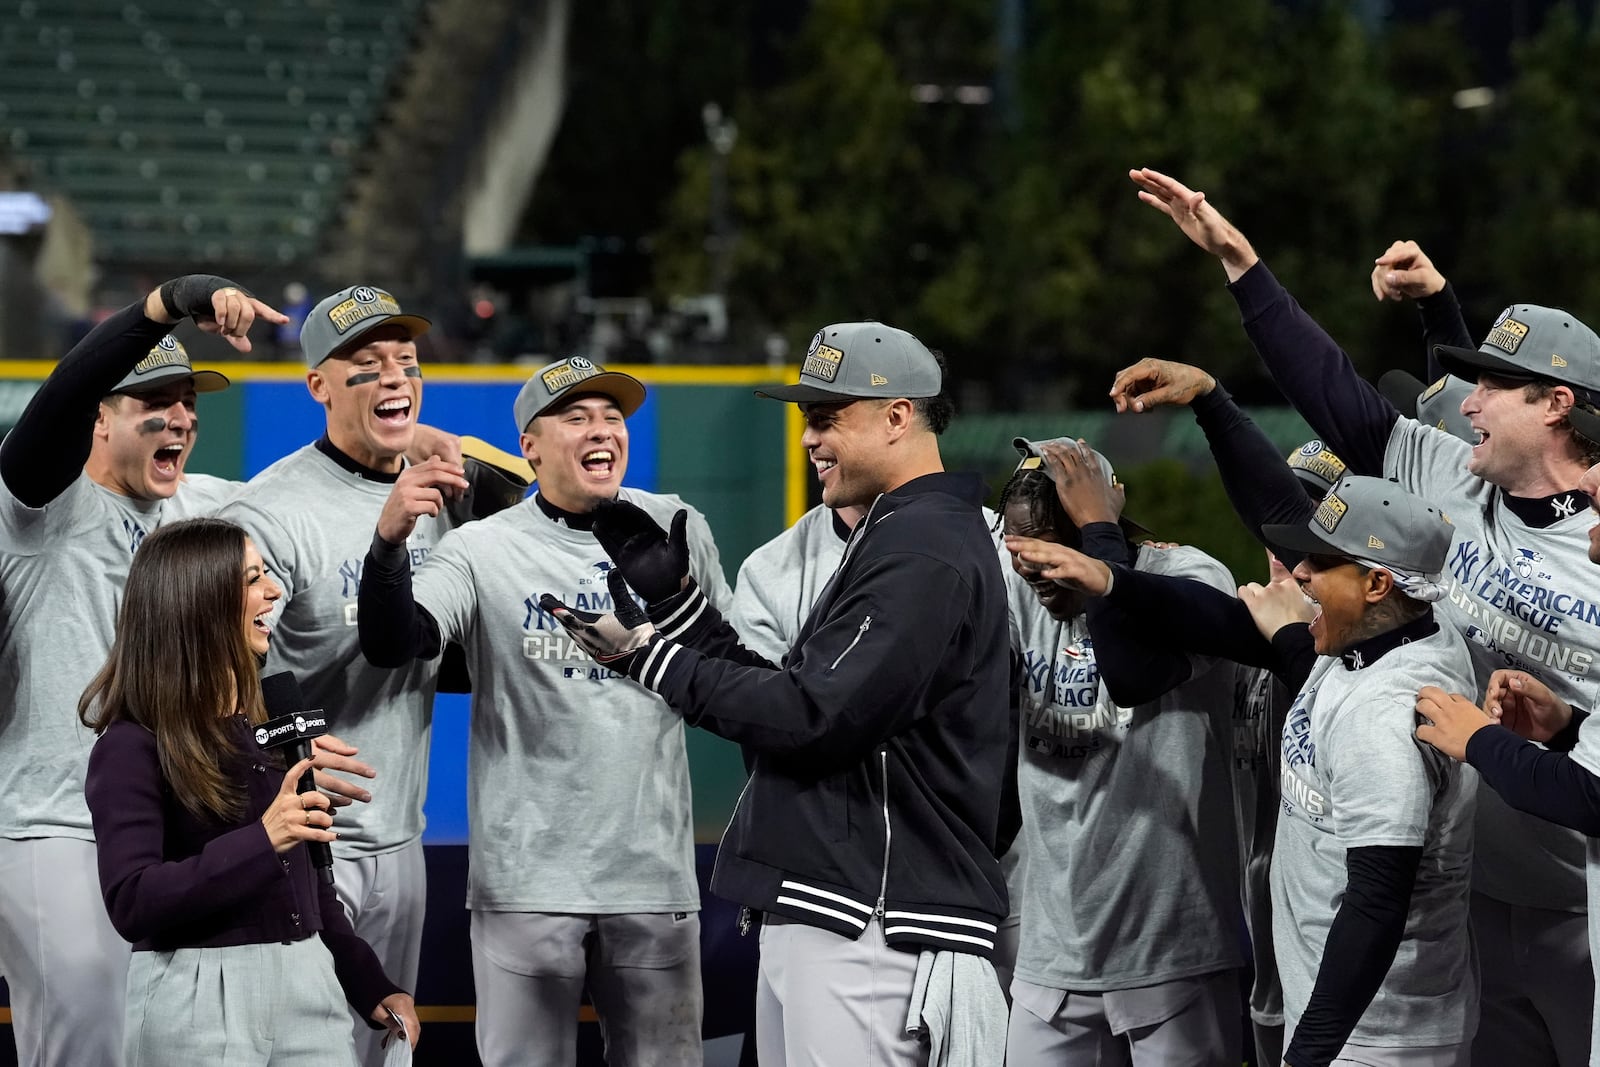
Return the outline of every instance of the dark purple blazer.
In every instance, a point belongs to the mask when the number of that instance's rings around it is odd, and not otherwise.
[[[239,747],[223,764],[246,788],[243,818],[232,823],[196,818],[170,791],[160,767],[155,736],[144,727],[123,720],[108,727],[91,750],[85,790],[96,838],[101,890],[113,927],[139,951],[293,942],[319,933],[333,958],[336,974],[350,1005],[366,1019],[387,995],[401,991],[386,975],[371,948],[355,934],[331,886],[321,885],[302,845],[282,854],[274,851],[260,818],[278,794],[285,770],[269,765],[255,750],[246,719],[237,718]]]

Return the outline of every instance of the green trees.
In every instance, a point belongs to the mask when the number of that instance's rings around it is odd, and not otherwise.
[[[1447,213],[1479,177],[1446,166],[1475,121],[1451,107],[1451,93],[1470,82],[1453,23],[1370,28],[1340,3],[1287,4],[1261,0],[1202,5],[1170,0],[1031,0],[1010,110],[915,101],[913,87],[996,81],[995,0],[816,0],[775,87],[746,94],[735,110],[741,135],[727,162],[737,238],[729,286],[738,322],[800,341],[822,322],[863,315],[894,320],[946,349],[962,378],[991,381],[999,407],[1058,406],[1098,394],[1115,369],[1147,353],[1203,363],[1252,390],[1256,372],[1218,269],[1136,199],[1124,173],[1132,165],[1160,166],[1202,189],[1251,236],[1280,276],[1373,373],[1396,363],[1420,365],[1411,315],[1375,306],[1365,284],[1372,259],[1396,237],[1443,240],[1461,225]],[[707,281],[709,152],[696,146],[679,159],[680,179],[656,243],[657,284],[665,292],[695,291]]]

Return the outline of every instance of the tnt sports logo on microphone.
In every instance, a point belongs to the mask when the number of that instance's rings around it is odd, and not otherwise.
[[[258,728],[255,732],[254,736],[257,744],[263,746],[267,744],[270,738],[268,731],[263,728]]]

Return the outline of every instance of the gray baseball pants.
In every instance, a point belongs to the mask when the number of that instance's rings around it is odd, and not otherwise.
[[[88,1064],[114,1066],[121,1062],[123,1046],[123,1011],[130,947],[111,926],[100,892],[96,847],[93,841],[68,838],[38,838],[21,840],[0,839],[0,969],[9,984],[14,1033],[20,1067],[81,1067]]]
[[[1229,1067],[1242,1061],[1238,972],[1230,970],[1138,989],[1081,994],[1012,980],[1012,1009],[1007,1045],[1007,1064],[1016,1067]]]
[[[471,918],[471,947],[477,1002],[476,1040],[484,1067],[572,1063],[575,1059],[580,1000],[586,983],[598,1017],[609,1067],[703,1067],[702,1033],[703,995],[700,976],[699,919],[694,912],[573,915],[473,910]]]
[[[336,893],[356,933],[373,949],[389,978],[406,991],[415,994],[426,905],[426,869],[421,839],[395,851],[372,856],[335,857],[333,868]],[[385,1030],[373,1030],[365,1019],[358,1019],[351,1010],[352,1031],[359,1062],[365,1067],[383,1067]]]

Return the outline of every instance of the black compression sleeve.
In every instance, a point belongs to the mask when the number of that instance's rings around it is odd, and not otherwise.
[[[1164,644],[1152,645],[1142,623],[1129,617],[1104,597],[1090,599],[1085,610],[1086,622],[1095,646],[1097,667],[1113,701],[1122,708],[1150,702],[1188,679],[1194,668],[1184,649]],[[1134,566],[1138,549],[1132,546],[1118,523],[1088,523],[1079,530],[1083,552],[1110,565]]]
[[[1346,856],[1347,885],[1342,903],[1329,929],[1314,989],[1283,1059],[1294,1067],[1325,1067],[1338,1054],[1387,975],[1403,936],[1412,892],[1423,851],[1420,846],[1369,846],[1350,849]]]
[[[1588,717],[1589,713],[1580,709],[1571,708],[1571,717],[1567,725],[1546,743],[1546,747],[1552,751],[1561,752],[1570,752],[1578,743],[1581,726]]]
[[[1239,306],[1246,332],[1279,389],[1319,436],[1342,459],[1352,473],[1381,477],[1388,440],[1399,413],[1375,388],[1361,378],[1343,350],[1279,283],[1261,261],[1228,287]]]
[[[1143,625],[1145,633],[1160,633],[1164,642],[1185,652],[1209,655],[1252,666],[1277,667],[1277,658],[1271,646],[1260,634],[1243,602],[1199,581],[1137,571],[1127,567],[1116,567],[1112,592],[1104,599],[1126,614],[1130,624]]]
[[[0,477],[13,495],[27,507],[43,507],[62,493],[78,477],[89,455],[99,402],[172,327],[144,317],[142,300],[117,311],[90,331],[59,363],[31,399],[14,427],[0,445]]]
[[[432,658],[439,655],[443,647],[441,631],[435,619],[414,601],[408,552],[403,547],[390,544],[376,534],[364,562],[358,597],[358,637],[363,656],[374,666],[388,668],[401,667],[415,658]]]
[[[1271,646],[1277,658],[1277,665],[1272,668],[1275,676],[1291,693],[1298,693],[1305,683],[1318,657],[1314,645],[1314,640],[1309,633],[1309,625],[1305,623],[1296,623],[1280,627],[1271,639]]]
[[[1465,761],[1478,770],[1484,781],[1514,808],[1591,836],[1600,836],[1600,779],[1562,752],[1547,751],[1504,728],[1493,725],[1477,730],[1468,741]]]
[[[1448,281],[1440,292],[1416,301],[1423,328],[1429,383],[1435,381],[1445,373],[1434,352],[1436,345],[1471,349],[1475,347],[1463,317],[1457,296]]]
[[[1205,433],[1227,495],[1245,526],[1260,540],[1262,526],[1269,524],[1304,524],[1315,510],[1300,482],[1274,444],[1233,400],[1219,382],[1210,393],[1195,399],[1191,405],[1198,424]],[[1293,568],[1300,560],[1300,554],[1270,546],[1287,568]]]

